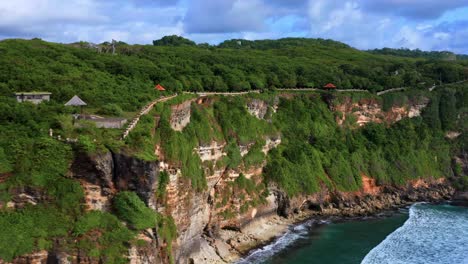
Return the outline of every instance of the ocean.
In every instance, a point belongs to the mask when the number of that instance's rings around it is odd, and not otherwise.
[[[277,239],[271,244],[255,250],[237,263],[241,264],[253,263],[264,264],[278,264],[282,263],[293,264],[312,264],[317,263],[338,264],[428,264],[433,263],[468,264],[468,208],[448,205],[435,205],[419,203],[389,216],[376,217],[340,222],[333,222],[310,220],[296,226],[291,227],[287,233]]]

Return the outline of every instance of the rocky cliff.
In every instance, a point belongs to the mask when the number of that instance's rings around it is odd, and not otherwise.
[[[353,102],[351,98],[347,98],[343,101],[332,106],[333,110],[338,113],[336,120],[339,125],[342,125],[347,119],[352,118],[352,121],[361,126],[362,126],[369,122],[378,123],[393,123],[407,117],[411,118],[420,116],[422,110],[426,107],[429,102],[429,98],[421,98],[418,100],[413,100],[404,105],[399,105],[391,106],[389,110],[384,111],[382,104],[378,99],[363,99]]]
[[[287,225],[308,217],[338,216],[345,217],[364,216],[418,201],[440,201],[452,198],[454,190],[444,178],[415,179],[400,185],[380,184],[373,178],[362,173],[360,190],[344,192],[322,183],[318,191],[310,195],[289,195],[276,182],[266,181],[262,175],[267,162],[266,155],[282,143],[281,132],[259,135],[256,140],[241,140],[233,141],[229,138],[222,139],[214,137],[209,141],[198,141],[191,151],[199,160],[207,184],[201,189],[194,188],[191,178],[184,174],[183,163],[169,159],[162,139],[153,146],[157,161],[144,161],[124,151],[115,153],[110,151],[92,155],[79,152],[75,155],[68,176],[79,181],[85,193],[85,209],[112,212],[112,199],[118,193],[124,191],[134,191],[148,207],[173,219],[177,229],[177,236],[171,245],[162,239],[156,228],[139,232],[138,237],[145,244],[129,246],[127,257],[130,263],[168,263],[172,260],[176,263],[230,263],[252,248],[265,243],[286,229]],[[395,106],[384,112],[381,102],[371,99],[364,99],[354,102],[350,99],[329,106],[336,114],[336,122],[341,125],[351,118],[354,125],[363,126],[368,122],[383,123],[395,123],[403,118],[419,116],[422,110],[428,103],[428,98],[402,106]],[[54,248],[48,251],[42,251],[15,259],[13,263],[101,263],[77,251],[67,252]],[[169,120],[170,128],[178,133],[191,125],[191,113],[194,100],[170,106],[171,113]],[[246,101],[245,110],[257,119],[270,121],[268,114],[269,110],[274,113],[278,108],[278,96],[269,103],[265,100],[251,99]],[[17,190],[17,194],[7,206],[18,209],[26,204],[35,204],[42,198],[41,193],[28,190]],[[245,161],[232,166],[232,154],[232,141],[239,153],[239,158]],[[212,106],[215,100],[206,99],[196,102],[199,107]],[[217,129],[220,125],[213,121],[213,116],[208,114],[211,130]],[[466,157],[459,157],[455,160],[466,170]],[[239,137],[234,132],[228,131],[233,138]],[[168,175],[167,183],[163,179],[163,173]],[[163,130],[157,124],[155,131]],[[248,157],[257,162],[247,162]],[[160,189],[164,190],[163,194],[158,194]],[[260,156],[262,160],[251,158]]]
[[[176,131],[181,131],[190,121],[191,108],[191,104],[192,100],[188,100],[180,104],[178,104],[171,106],[171,112],[170,123],[172,128]]]

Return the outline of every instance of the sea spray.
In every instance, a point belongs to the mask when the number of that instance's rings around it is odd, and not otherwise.
[[[396,264],[437,263],[441,264],[464,263],[468,263],[468,209],[463,207],[457,207],[446,205],[415,204],[410,209],[410,215],[408,220],[399,228],[392,233],[383,241],[366,255],[361,264],[383,264],[387,263]]]
[[[284,249],[291,244],[301,238],[304,238],[308,234],[311,227],[317,222],[313,220],[309,220],[299,225],[291,227],[289,229],[285,234],[279,237],[272,243],[261,248],[253,250],[248,256],[238,261],[237,264],[242,264],[261,263]],[[325,224],[328,222],[320,221],[319,224]]]

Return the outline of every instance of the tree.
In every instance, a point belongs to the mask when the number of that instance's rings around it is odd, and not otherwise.
[[[450,90],[446,89],[441,91],[442,93],[440,100],[439,114],[441,123],[441,126],[443,130],[449,130],[453,128],[455,124],[457,116],[456,104],[456,100],[454,92]]]
[[[142,230],[156,227],[157,221],[157,216],[153,210],[147,207],[139,197],[133,192],[120,192],[114,197],[113,204],[115,209],[118,217],[132,225],[136,229]]]
[[[424,120],[431,129],[435,130],[439,130],[441,127],[440,115],[439,108],[439,100],[437,97],[433,97],[432,96],[431,101],[423,112],[422,116],[423,116]]]
[[[153,43],[154,46],[196,46],[196,43],[188,39],[184,38],[180,36],[174,35],[170,35],[172,36],[165,36],[162,38],[158,40],[154,40]]]

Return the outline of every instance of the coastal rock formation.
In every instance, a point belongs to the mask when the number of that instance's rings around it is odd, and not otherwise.
[[[265,116],[268,110],[268,105],[265,101],[257,99],[251,99],[247,104],[247,108],[250,114],[260,119],[263,119]]]
[[[189,100],[182,103],[171,106],[171,111],[170,124],[173,130],[180,131],[190,122],[191,110],[191,106],[192,100]]]
[[[211,254],[222,251],[231,248],[221,242],[216,242],[218,246],[214,248],[210,246],[218,240],[213,238],[225,228],[232,229],[237,229],[255,219],[261,218],[266,215],[276,214],[276,204],[273,194],[266,198],[265,203],[261,203],[255,206],[242,206],[246,203],[253,203],[258,197],[236,189],[233,183],[242,173],[247,178],[260,184],[263,165],[249,169],[234,170],[226,168],[226,166],[218,167],[214,165],[225,157],[224,148],[226,143],[212,142],[208,145],[201,145],[195,149],[202,161],[213,165],[206,167],[207,190],[199,193],[192,189],[189,180],[182,176],[180,168],[160,161],[160,170],[168,171],[170,180],[167,186],[167,198],[165,206],[158,207],[158,211],[169,213],[174,219],[178,232],[178,236],[174,244],[175,252],[175,259],[177,263],[189,263],[193,261],[197,263],[204,263],[208,258],[216,262],[226,258]],[[281,143],[280,137],[266,139],[267,143],[263,148],[266,152]],[[249,152],[248,147],[244,145],[245,151]]]
[[[213,141],[209,144],[205,145],[200,145],[196,150],[199,156],[202,161],[214,161],[218,160],[224,156],[225,154],[223,150],[226,144],[224,143],[219,143],[215,141]]]
[[[446,180],[428,178],[411,181],[402,186],[378,185],[375,179],[362,173],[362,188],[358,191],[344,193],[323,185],[314,195],[299,195],[292,197],[273,183],[266,183],[262,175],[266,159],[249,167],[242,165],[230,168],[226,163],[226,141],[214,140],[208,143],[198,143],[192,151],[201,162],[206,183],[203,189],[193,189],[191,179],[182,173],[183,168],[180,162],[165,161],[164,151],[160,145],[154,146],[159,161],[144,161],[124,151],[119,153],[106,152],[92,155],[78,152],[71,166],[68,176],[79,181],[85,192],[85,204],[88,210],[112,211],[112,197],[120,191],[133,191],[153,210],[172,218],[177,229],[177,236],[172,243],[172,258],[175,263],[230,263],[253,248],[266,243],[286,230],[290,224],[312,217],[322,218],[331,217],[356,217],[367,216],[420,201],[441,201],[449,199],[454,195],[454,190]],[[392,107],[385,113],[380,103],[371,99],[353,103],[350,99],[333,110],[344,113],[343,118],[336,118],[340,125],[351,115],[356,118],[356,124],[360,126],[370,122],[396,122],[402,118],[418,116],[428,101],[415,103],[402,107]],[[169,263],[170,256],[164,255],[163,250],[167,249],[155,230],[151,230],[150,235],[139,234],[138,239],[146,242],[144,246],[130,245],[127,256],[129,263]],[[49,252],[42,251],[17,258],[13,263],[97,263],[95,259],[75,251],[64,253],[53,247]],[[173,129],[180,131],[190,122],[191,100],[171,107],[170,125]],[[41,193],[28,190],[19,190],[15,202],[9,205],[15,208],[34,203],[41,199]],[[247,104],[248,112],[260,119],[265,118],[269,106],[265,101],[254,99]],[[263,137],[265,143],[260,150],[265,154],[279,146],[282,140],[280,134]],[[255,142],[236,145],[242,158],[246,157]],[[164,171],[168,176],[163,198],[156,195]],[[467,171],[466,157],[457,157],[456,161]],[[460,193],[456,196],[466,200],[466,194]],[[209,102],[201,100],[198,104],[208,104]]]
[[[382,103],[375,99],[362,99],[354,103],[351,98],[347,98],[341,103],[332,106],[333,110],[341,114],[342,115],[337,115],[336,120],[339,125],[343,125],[343,124],[347,118],[353,117],[353,122],[360,126],[362,126],[369,122],[378,123],[393,123],[407,117],[411,118],[420,116],[422,109],[426,107],[429,102],[429,99],[424,97],[414,102],[411,102],[403,106],[392,106],[389,110],[385,111],[383,110]]]

